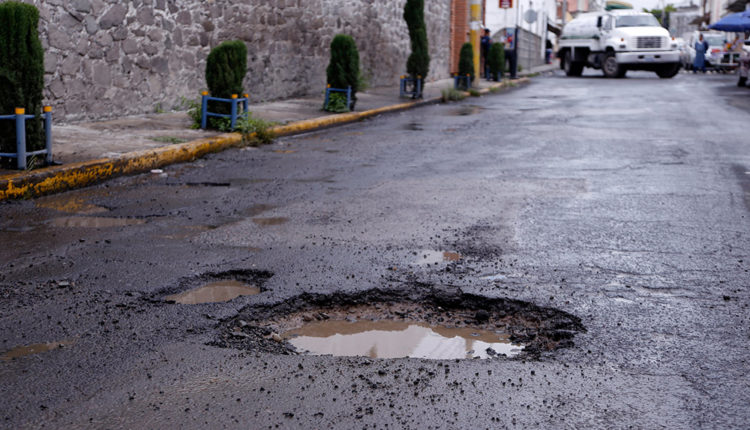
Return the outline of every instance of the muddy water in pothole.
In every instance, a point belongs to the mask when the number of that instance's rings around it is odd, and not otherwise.
[[[413,263],[420,265],[432,265],[437,263],[446,262],[455,262],[460,260],[461,256],[459,253],[448,251],[422,250],[422,251],[417,252],[417,257]]]
[[[69,217],[63,217],[52,219],[49,224],[54,227],[83,228],[103,228],[129,226],[143,224],[144,224],[146,220],[134,218],[95,217],[87,216],[71,216]]]
[[[256,295],[262,291],[257,287],[253,286],[234,280],[222,280],[209,283],[197,288],[181,293],[164,297],[168,301],[173,301],[179,304],[195,304],[225,302],[229,301],[240,296]]]
[[[445,115],[452,116],[467,116],[477,114],[483,111],[484,109],[483,107],[475,105],[465,105],[467,106],[462,106],[456,109],[447,111]]]
[[[59,342],[55,342],[43,343],[21,346],[11,349],[0,356],[0,360],[4,361],[8,361],[30,355],[42,353],[57,349],[73,343],[72,341],[63,341]]]
[[[403,357],[437,359],[493,358],[498,355],[514,356],[522,352],[523,346],[512,344],[508,339],[508,335],[469,327],[451,328],[416,322],[384,321],[360,321],[352,322],[336,320],[311,323],[283,334],[284,338],[299,350],[307,351],[315,355],[354,356],[364,356],[374,358],[399,358]]]

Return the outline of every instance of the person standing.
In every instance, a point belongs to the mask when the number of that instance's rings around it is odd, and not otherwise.
[[[706,71],[705,56],[708,50],[709,46],[705,40],[702,34],[699,35],[699,40],[695,42],[695,56],[693,64],[693,73],[696,73],[699,68],[704,74]]]
[[[485,29],[484,34],[481,38],[480,43],[480,50],[482,65],[483,74],[485,79],[490,79],[489,63],[488,60],[489,52],[492,42],[489,29]]]

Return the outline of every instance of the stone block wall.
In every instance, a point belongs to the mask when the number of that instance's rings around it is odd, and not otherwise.
[[[405,65],[410,49],[407,28],[402,16],[404,0],[53,0],[24,0],[40,9],[40,37],[45,50],[45,102],[52,105],[57,119],[72,122],[179,108],[184,99],[197,99],[199,92],[206,88],[204,74],[206,58],[211,48],[226,40],[240,39],[248,45],[248,72],[244,85],[252,100],[261,101],[321,93],[325,85],[325,71],[329,58],[329,44],[335,34],[344,33],[354,36],[360,52],[361,67],[372,85],[397,84],[398,76],[405,73]],[[428,30],[431,60],[429,80],[448,76],[450,64],[450,28],[451,0],[438,0],[425,3],[425,18]]]

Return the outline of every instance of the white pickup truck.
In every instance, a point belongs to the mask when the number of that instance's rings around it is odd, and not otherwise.
[[[681,65],[680,54],[677,43],[650,13],[627,10],[613,10],[582,14],[565,25],[561,37],[557,55],[561,60],[560,65],[568,76],[580,76],[585,66],[602,70],[606,77],[623,78],[628,70],[640,70],[655,71],[660,78],[671,78],[678,73]]]

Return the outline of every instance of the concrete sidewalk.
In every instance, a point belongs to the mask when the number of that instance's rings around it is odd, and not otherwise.
[[[0,169],[0,200],[9,198],[32,197],[96,183],[109,177],[146,171],[172,163],[187,161],[240,144],[240,134],[190,129],[191,121],[186,112],[168,112],[125,117],[113,120],[70,124],[53,124],[53,159],[63,165],[22,172]],[[440,102],[442,90],[453,86],[453,79],[449,78],[426,83],[423,100],[418,101],[399,97],[399,85],[371,88],[359,94],[355,113],[333,114],[322,111],[323,94],[249,105],[253,116],[280,124],[275,130],[278,135],[295,134],[349,122],[384,113],[407,109],[428,103]],[[499,83],[479,79],[475,84],[475,88],[486,94],[493,87],[505,87],[511,85],[509,79]],[[558,67],[555,63],[524,71],[517,83],[527,82],[525,76],[549,72]]]

